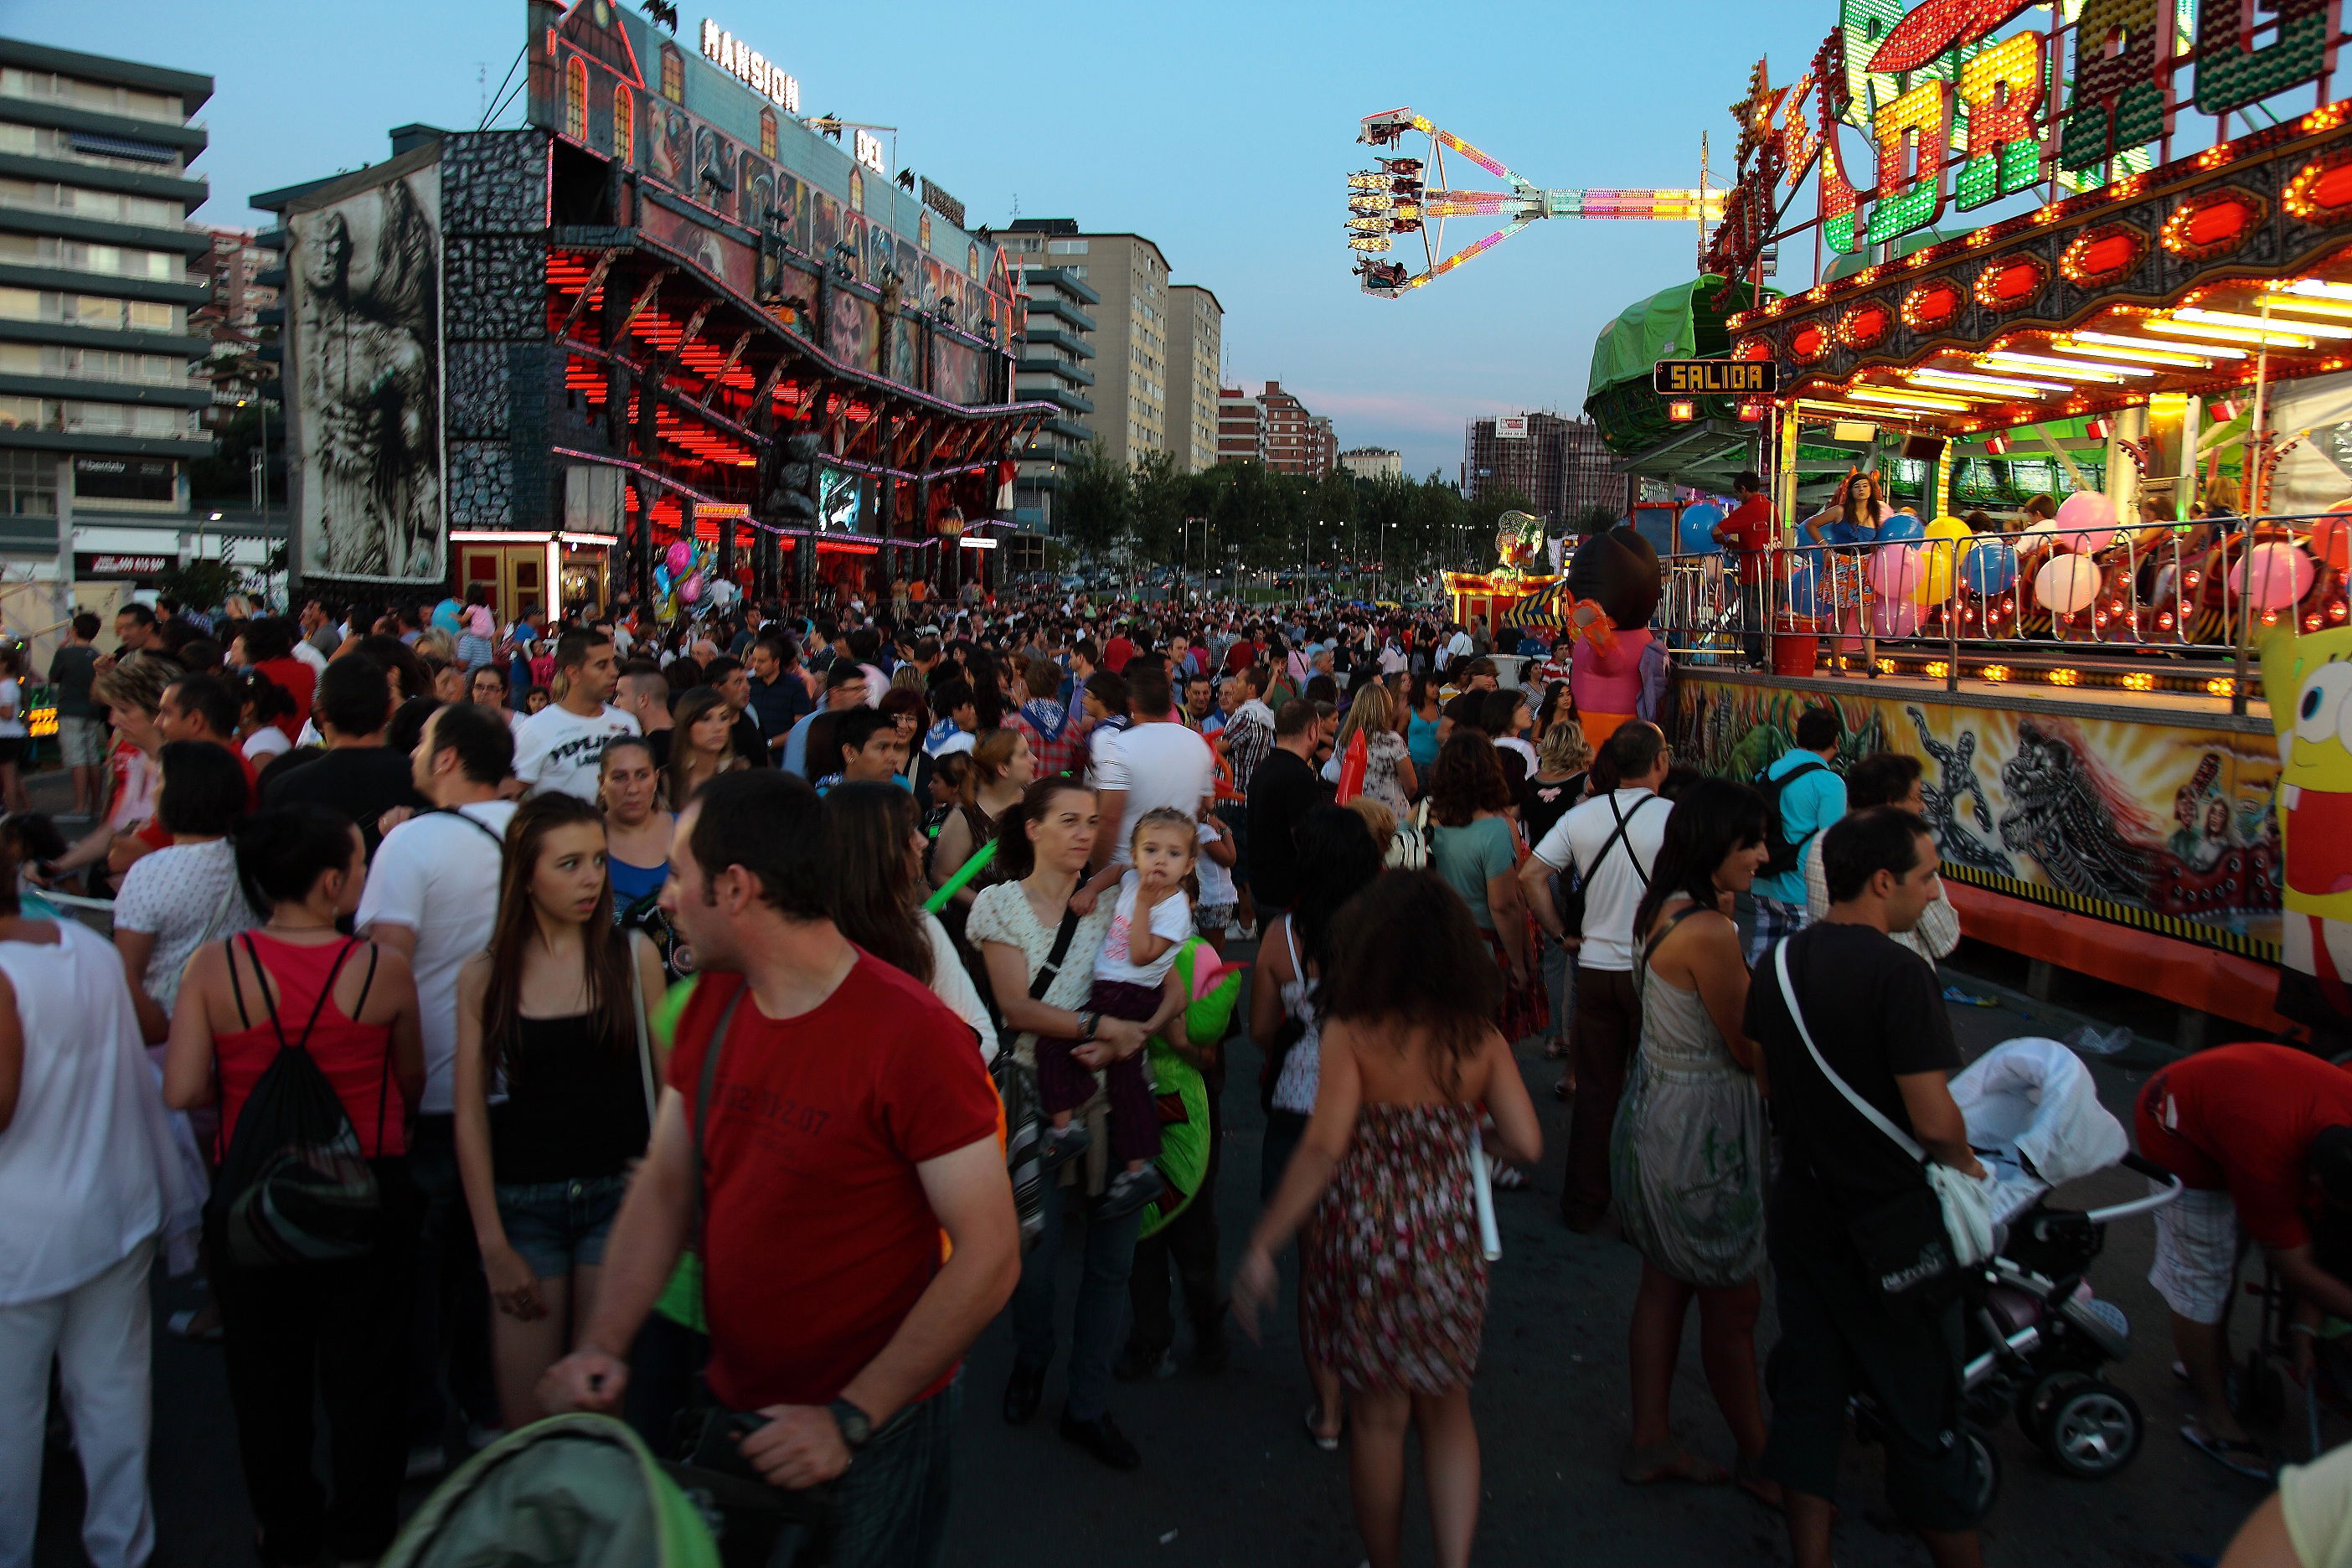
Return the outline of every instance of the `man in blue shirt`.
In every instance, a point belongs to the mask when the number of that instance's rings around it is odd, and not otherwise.
[[[1835,710],[1822,706],[1806,708],[1797,721],[1795,747],[1775,761],[1765,772],[1766,781],[1788,780],[1780,791],[1778,837],[1796,850],[1790,868],[1771,876],[1759,875],[1751,885],[1757,915],[1747,949],[1749,964],[1756,964],[1775,941],[1797,934],[1807,923],[1804,856],[1813,838],[1847,813],[1845,781],[1828,765],[1836,750],[1842,726]]]
[[[778,763],[791,730],[816,706],[798,668],[798,654],[784,637],[764,633],[751,647],[749,663],[751,673],[749,684],[751,706],[771,752],[770,764]]]

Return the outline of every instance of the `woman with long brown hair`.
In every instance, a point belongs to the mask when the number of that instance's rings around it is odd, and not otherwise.
[[[1467,1564],[1478,1511],[1480,1459],[1468,1394],[1482,1342],[1488,1265],[1479,1239],[1470,1151],[1485,1103],[1502,1152],[1529,1164],[1541,1159],[1541,1132],[1509,1044],[1490,1023],[1499,996],[1477,930],[1461,899],[1431,873],[1381,875],[1339,913],[1321,981],[1318,1091],[1312,1118],[1233,1279],[1234,1310],[1255,1338],[1257,1317],[1279,1294],[1273,1256],[1305,1224],[1302,1312],[1309,1359],[1331,1369],[1349,1391],[1354,1434],[1349,1462],[1357,1522],[1372,1568],[1394,1568],[1400,1557],[1407,1426],[1418,1425],[1440,1568]],[[1415,963],[1397,963],[1397,932],[1412,933]]]
[[[493,1362],[502,1407],[510,1428],[538,1418],[535,1385],[592,1312],[606,1237],[626,1186],[628,1169],[646,1149],[662,1064],[647,1026],[646,1002],[660,997],[664,972],[653,944],[614,926],[604,820],[591,803],[553,791],[527,799],[509,822],[499,906],[488,948],[459,972],[454,1092],[457,1159],[493,1303]],[[489,1104],[494,1084],[505,1089],[503,1103]]]
[[[734,716],[717,687],[697,686],[681,697],[675,712],[667,776],[667,802],[672,812],[683,810],[697,790],[711,777],[747,765],[732,747]]]
[[[1368,745],[1361,793],[1384,805],[1399,822],[1405,818],[1419,784],[1405,739],[1397,732],[1394,704],[1387,689],[1374,680],[1358,688],[1334,740],[1333,754],[1343,761],[1355,733],[1363,732]]]
[[[924,846],[912,795],[894,784],[845,782],[825,795],[825,817],[834,859],[830,905],[835,924],[847,940],[927,986],[975,1031],[983,1060],[992,1060],[998,1048],[994,1026],[945,926],[921,906],[929,891],[921,871]]]
[[[1504,977],[1505,993],[1499,1025],[1507,1040],[1546,1031],[1550,1022],[1546,996],[1533,963],[1532,923],[1517,873],[1526,850],[1507,813],[1512,796],[1496,746],[1484,733],[1464,730],[1448,740],[1431,775],[1429,787],[1431,868],[1460,894],[1491,950],[1490,963]]]
[[[949,816],[940,828],[932,859],[933,886],[944,886],[980,847],[994,838],[1003,815],[1019,804],[1035,775],[1034,760],[1024,736],[1013,729],[985,730],[973,751],[974,779],[971,803]],[[978,892],[1002,879],[993,865],[959,891],[951,904],[959,914],[968,910]]]

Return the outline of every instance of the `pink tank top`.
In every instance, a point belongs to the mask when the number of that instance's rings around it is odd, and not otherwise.
[[[215,1037],[215,1053],[220,1079],[222,1152],[227,1149],[245,1102],[278,1052],[280,1027],[288,1042],[305,1046],[341,1100],[365,1156],[404,1154],[406,1107],[389,1071],[391,1026],[357,1023],[344,1015],[331,994],[340,956],[373,981],[373,945],[352,939],[317,944],[296,943],[257,931],[236,937],[231,972],[245,1027]],[[276,1026],[246,963],[247,942],[278,990]]]

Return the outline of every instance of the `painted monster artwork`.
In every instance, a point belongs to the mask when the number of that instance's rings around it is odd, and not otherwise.
[[[446,575],[440,320],[442,292],[438,164],[427,161],[364,189],[289,215],[292,323],[297,342],[294,435],[299,485],[301,567],[306,575],[382,582],[440,582]]]
[[[1926,702],[1911,697],[1834,697],[1686,679],[1680,683],[1677,752],[1710,772],[1751,779],[1792,744],[1796,718],[1807,703],[1827,702],[1840,710],[1843,731],[1834,765],[1842,771],[1870,752],[1898,751],[1921,760],[1924,812],[1936,832],[1945,873],[1955,880],[2252,956],[2272,957],[2280,938],[2282,847],[2273,805],[2280,784],[2280,763],[2266,737],[2174,714],[2131,720]],[[2347,963],[2352,965],[2352,890],[2340,898]],[[2352,790],[2352,756],[2338,747],[2346,789]],[[2352,856],[2345,856],[2345,887],[2352,889]]]

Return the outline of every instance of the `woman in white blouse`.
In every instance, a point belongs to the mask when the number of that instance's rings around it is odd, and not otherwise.
[[[1112,923],[1112,900],[1074,904],[1096,837],[1098,819],[1095,792],[1065,774],[1032,783],[999,826],[996,867],[1008,879],[984,889],[974,900],[966,925],[966,937],[982,956],[1000,1014],[1014,1037],[1010,1047],[1021,1068],[1034,1070],[1038,1036],[1079,1041],[1072,1055],[1090,1068],[1141,1051],[1147,1038],[1141,1026],[1088,1013],[1096,956]],[[1109,1416],[1107,1405],[1112,1363],[1125,1331],[1129,1281],[1140,1212],[1110,1222],[1088,1218],[1083,1276],[1075,1314],[1062,1435],[1115,1468],[1133,1469],[1141,1458]],[[1067,1173],[1083,1163],[1087,1168],[1081,1198],[1099,1190],[1102,1174],[1097,1162],[1081,1161],[1045,1184],[1042,1240],[1026,1257],[1013,1304],[1017,1358],[1002,1403],[1004,1420],[1018,1426],[1034,1414],[1055,1351],[1055,1299]]]

